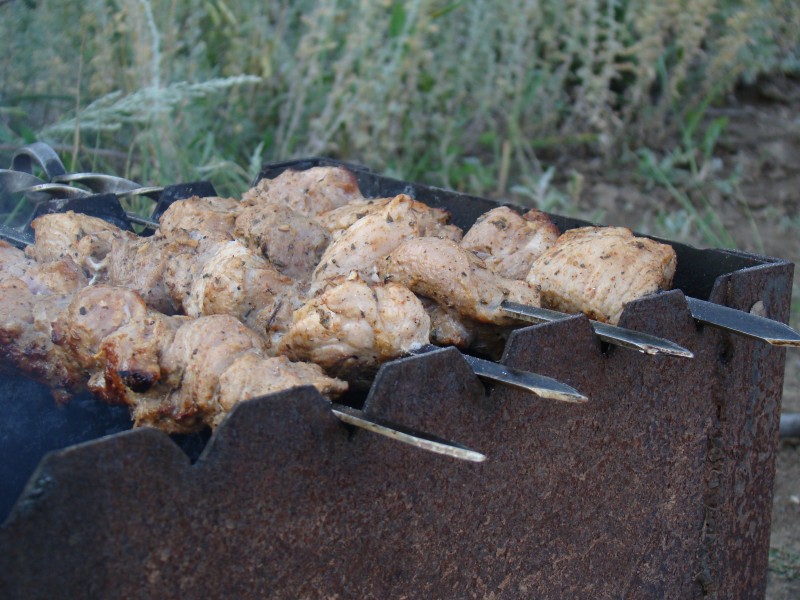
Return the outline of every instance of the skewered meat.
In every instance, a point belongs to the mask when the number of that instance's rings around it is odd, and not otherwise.
[[[276,204],[287,207],[305,216],[310,217],[329,211],[352,200],[362,199],[355,176],[349,171],[340,167],[315,167],[303,171],[287,170],[273,179],[261,179],[256,186],[245,193],[242,200],[245,205]]]
[[[3,244],[0,248],[0,292],[7,301],[0,304],[0,358],[50,386],[59,400],[66,400],[69,394],[87,388],[105,400],[129,405],[137,425],[153,425],[170,432],[188,432],[207,424],[215,426],[237,401],[298,385],[298,381],[316,386],[324,395],[335,396],[346,389],[346,383],[325,376],[319,366],[291,363],[285,358],[266,358],[264,340],[231,316],[219,315],[195,319],[179,316],[166,316],[147,307],[139,295],[128,289],[103,285],[82,287],[72,294],[52,293],[52,289],[65,289],[73,285],[36,282],[38,265],[10,246]],[[72,282],[80,282],[80,274],[70,258],[60,262],[60,272],[69,273],[70,266],[78,275],[67,278]],[[258,372],[242,378],[244,364]],[[46,273],[52,280],[58,272],[49,263]],[[251,353],[255,357],[240,360],[242,353]],[[24,280],[33,282],[30,288]]]
[[[635,237],[629,228],[617,227],[585,227],[567,231],[558,240],[555,245],[534,261],[527,279],[531,284],[540,286],[543,306],[566,312],[584,313],[592,319],[613,324],[618,323],[625,304],[633,300],[670,287],[676,268],[676,255],[672,247],[646,238]]]
[[[501,301],[508,300],[535,306],[539,306],[539,293],[535,287],[523,281],[506,279],[488,270],[483,262],[472,253],[465,250],[451,240],[427,237],[405,241],[378,263],[378,273],[383,281],[400,283],[418,294],[429,297],[446,307],[455,309],[460,315],[481,322],[502,325],[512,325],[514,320],[504,315],[500,308]]]
[[[86,256],[78,254],[76,245],[78,241],[87,235],[108,232],[119,235],[122,231],[115,226],[99,218],[69,211],[65,213],[43,215],[34,220],[31,225],[35,232],[36,244],[27,248],[25,253],[40,263],[59,260],[68,255],[81,267],[86,260]]]
[[[461,231],[453,225],[445,225],[449,215],[444,211],[432,208],[401,193],[378,210],[359,219],[347,229],[327,248],[314,272],[311,294],[325,287],[326,282],[340,276],[346,276],[354,270],[366,281],[376,282],[375,264],[405,240],[426,236],[440,236],[452,239],[460,239]]]
[[[463,318],[454,310],[440,304],[432,299],[421,295],[420,299],[430,319],[430,340],[432,344],[443,346],[451,345],[461,349],[468,349],[475,339],[474,322]]]
[[[462,247],[473,252],[486,263],[487,268],[509,279],[524,279],[530,270],[531,263],[555,243],[560,234],[558,228],[552,223],[547,215],[533,208],[522,216],[508,207],[502,206],[491,210],[480,216],[461,241]]]
[[[51,324],[58,314],[65,310],[74,291],[85,285],[86,281],[79,269],[68,257],[45,265],[39,265],[29,258],[20,250],[0,241],[0,296],[3,300],[0,304],[0,363],[11,364],[33,376],[50,387],[56,400],[61,403],[66,401],[70,394],[82,388],[80,378],[74,374],[74,362],[69,355],[53,343]]]
[[[430,320],[418,298],[405,287],[394,283],[367,285],[356,273],[347,278],[335,281],[320,295],[311,299],[294,313],[291,326],[279,343],[279,352],[293,359],[310,361],[320,365],[329,373],[349,379],[364,369],[375,368],[381,363],[421,347],[429,341]]]
[[[200,259],[193,253],[178,255],[167,270],[166,285],[173,293],[173,300],[182,307],[187,315],[193,317],[217,314],[228,314],[237,317],[264,337],[272,347],[272,337],[281,335],[288,324],[287,312],[297,308],[301,302],[294,280],[280,274],[270,263],[236,241],[224,243],[211,243]]]
[[[196,196],[191,198],[177,201],[171,204],[159,219],[159,228],[155,235],[164,238],[174,239],[182,237],[188,237],[194,240],[210,239],[220,241],[227,241],[232,240],[235,220],[238,213],[243,207],[240,202],[231,198],[207,197],[201,198]]]
[[[296,280],[308,281],[313,271],[330,241],[330,234],[312,219],[301,214],[285,206],[274,204],[262,204],[244,208],[236,218],[234,236],[248,247],[261,254],[281,273]]]
[[[317,222],[329,232],[334,240],[343,232],[357,221],[364,217],[380,210],[386,206],[393,198],[379,198],[373,199],[353,200],[344,205],[318,215],[316,217]]]
[[[142,295],[149,306],[167,314],[174,312],[176,307],[164,285],[164,272],[171,256],[193,249],[196,243],[187,238],[177,241],[148,237],[141,237],[118,228],[101,220],[70,211],[66,213],[49,214],[38,217],[32,224],[36,232],[35,243],[25,250],[43,266],[63,256],[70,257],[81,269],[91,284],[111,284],[129,288]]]

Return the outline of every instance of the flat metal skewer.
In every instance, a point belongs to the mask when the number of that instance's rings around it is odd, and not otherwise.
[[[646,354],[662,354],[690,358],[694,357],[693,353],[687,349],[669,340],[630,329],[610,325],[589,319],[596,334],[599,338],[612,344],[636,350]],[[504,312],[519,319],[535,323],[552,322],[560,320],[570,315],[556,311],[503,300],[501,308]]]
[[[800,334],[789,326],[778,321],[717,304],[689,297],[685,297],[693,318],[702,323],[734,333],[756,339],[777,346],[800,347]]]
[[[342,421],[349,424],[410,445],[428,451],[472,462],[482,462],[487,459],[485,455],[461,445],[424,432],[415,430],[368,415],[362,411],[348,406],[335,403],[331,403],[331,409],[334,415]]]
[[[478,377],[494,381],[531,392],[543,398],[572,403],[585,403],[589,398],[570,386],[550,377],[506,366],[499,363],[477,358],[466,354],[461,354]]]

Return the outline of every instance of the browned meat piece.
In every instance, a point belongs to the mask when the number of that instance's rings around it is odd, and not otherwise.
[[[102,339],[96,358],[96,369],[89,379],[88,388],[108,403],[119,403],[132,406],[150,401],[161,402],[168,391],[180,382],[170,381],[169,375],[162,367],[163,357],[170,346],[179,327],[191,319],[180,316],[166,316],[150,309],[143,318],[132,319]]]
[[[274,337],[279,337],[289,324],[291,312],[301,304],[297,287],[292,279],[280,274],[268,261],[236,241],[222,243],[212,242],[202,242],[197,250],[185,252],[172,257],[165,271],[165,284],[174,304],[188,316],[195,317],[217,314],[230,314],[240,319],[254,330],[260,332],[271,348]]]
[[[164,354],[162,367],[176,385],[168,396],[166,402],[161,402],[156,413],[147,412],[147,421],[142,406],[137,406],[134,414],[138,424],[154,424],[160,422],[163,428],[165,421],[185,424],[191,430],[201,423],[210,423],[221,411],[218,400],[219,377],[241,352],[254,351],[261,354],[263,349],[263,340],[231,315],[216,315],[190,321],[178,329],[171,345]]]
[[[172,240],[138,236],[133,238],[124,237],[113,240],[111,250],[104,260],[106,272],[104,280],[113,285],[129,288],[141,295],[148,306],[164,314],[173,314],[177,308],[165,284],[165,273],[173,257],[186,252],[193,252],[196,246],[191,240]],[[89,239],[91,235],[82,241]]]
[[[570,313],[582,312],[593,319],[614,324],[618,322],[626,303],[671,286],[677,262],[675,253],[671,246],[646,238],[635,237],[629,229],[620,227],[585,227],[564,232],[555,245],[534,262],[527,279],[532,284],[540,286],[543,306]]]
[[[155,235],[162,238],[177,239],[183,237],[188,237],[194,240],[210,239],[220,241],[228,241],[233,239],[233,232],[235,220],[238,213],[243,207],[242,203],[232,198],[208,197],[201,198],[196,196],[191,198],[177,201],[170,205],[159,220],[159,228]]]
[[[554,244],[560,235],[559,231],[546,214],[534,209],[522,215],[507,207],[499,207],[489,211],[480,217],[465,235],[461,242],[462,247],[473,252],[484,261],[488,268],[509,279],[525,279],[534,260]]]
[[[353,200],[344,205],[318,215],[316,217],[317,222],[326,229],[334,239],[361,218],[380,210],[390,202],[393,198],[381,198],[373,199]]]
[[[326,376],[321,367],[313,363],[291,362],[284,356],[264,358],[253,352],[246,352],[239,355],[220,376],[220,384],[219,403],[223,411],[229,411],[242,400],[305,385],[312,385],[326,398],[335,398],[347,390],[347,384],[343,381]]]
[[[433,299],[422,296],[420,299],[431,321],[430,330],[430,341],[434,344],[444,346],[451,345],[461,349],[468,349],[473,342],[475,337],[475,324],[471,320],[463,318],[454,310],[441,305]]]
[[[83,381],[75,372],[74,361],[60,348],[53,343],[51,324],[66,308],[71,298],[70,294],[86,282],[79,270],[69,258],[42,265],[35,263],[21,251],[0,241],[0,347],[0,363],[14,366],[50,386],[57,401],[65,402],[70,393],[82,389]]]
[[[349,171],[340,167],[315,167],[303,171],[287,170],[273,179],[262,179],[258,184],[243,195],[243,203],[250,205],[265,204],[278,204],[289,208],[305,216],[310,217],[326,212],[353,200],[362,199],[355,176]]]
[[[401,193],[384,206],[358,220],[341,234],[326,250],[314,272],[311,290],[312,294],[325,287],[326,282],[341,276],[346,276],[354,270],[366,281],[376,282],[375,264],[404,241],[413,238],[425,236],[437,236],[460,239],[460,230],[451,225],[445,225],[449,215],[444,211],[432,208]]]
[[[64,213],[43,215],[34,220],[31,225],[35,232],[36,243],[26,249],[26,253],[32,258],[42,263],[58,260],[69,256],[82,268],[87,257],[78,254],[76,243],[86,235],[106,232],[116,236],[124,234],[119,228],[98,218],[68,211]]]
[[[52,325],[53,331],[52,336],[53,342],[67,350],[75,360],[87,373],[97,371],[100,366],[98,355],[102,343],[105,338],[130,322],[144,319],[148,313],[148,309],[139,295],[128,289],[102,285],[85,287],[76,293],[66,309]]]
[[[364,369],[375,368],[381,363],[418,348],[428,342],[430,321],[421,303],[408,289],[396,284],[370,286],[354,274],[345,280],[337,280],[320,295],[310,300],[294,313],[291,327],[279,343],[279,352],[292,359],[309,361],[321,365],[327,372],[343,378],[351,378]]]
[[[400,245],[378,264],[378,273],[383,281],[400,283],[418,294],[432,298],[445,307],[452,308],[462,316],[480,322],[508,325],[515,323],[500,310],[500,304],[504,299],[535,306],[539,306],[539,294],[535,287],[523,281],[506,279],[488,270],[483,262],[472,253],[465,250],[451,240],[428,237],[408,240]]]
[[[85,381],[71,356],[52,342],[51,322],[65,311],[71,296],[61,294],[35,295],[21,279],[8,276],[0,279],[0,296],[3,300],[0,304],[0,366],[13,367],[15,371],[20,371],[49,386],[57,402],[65,403],[71,394],[83,389]]]
[[[164,313],[173,313],[175,308],[163,283],[165,268],[172,255],[192,248],[192,240],[173,241],[151,237],[141,237],[118,228],[101,220],[72,212],[43,215],[34,221],[36,232],[36,242],[25,251],[30,255],[34,256],[44,269],[47,262],[63,256],[71,259],[79,266],[91,284],[110,284],[129,288],[142,295],[148,305]]]
[[[330,242],[330,236],[327,231],[313,220],[285,206],[274,204],[257,204],[244,209],[236,218],[234,234],[236,238],[253,250],[262,254],[280,273],[297,280],[308,281],[321,256]]]

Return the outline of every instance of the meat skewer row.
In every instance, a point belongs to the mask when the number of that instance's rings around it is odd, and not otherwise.
[[[670,246],[645,238],[634,237],[628,228],[594,227],[574,229],[558,237],[556,228],[543,213],[533,210],[521,216],[503,206],[488,212],[475,223],[462,240],[462,246],[501,268],[511,277],[525,279],[542,291],[541,308],[505,300],[499,308],[508,315],[537,323],[559,320],[566,313],[582,312],[588,316],[596,334],[605,341],[650,354],[662,353],[684,357],[693,357],[690,351],[668,340],[616,326],[626,303],[670,287],[676,264],[675,252]]]
[[[5,295],[0,307],[0,333],[5,360],[54,388],[60,398],[86,388],[106,401],[130,406],[136,425],[154,425],[168,432],[192,431],[203,425],[214,426],[239,400],[305,384],[314,385],[325,397],[334,398],[346,390],[347,383],[326,376],[318,365],[291,362],[285,357],[266,357],[263,339],[229,315],[215,315],[194,319],[182,316],[168,316],[149,308],[138,294],[125,288],[102,285],[81,287],[82,275],[69,258],[43,267],[25,259],[21,252],[1,242],[0,284]]]
[[[68,254],[83,265],[93,279],[99,278],[115,285],[130,286],[147,296],[147,289],[141,289],[141,281],[151,284],[162,274],[164,293],[180,311],[194,317],[211,314],[233,314],[267,339],[266,354],[284,353],[294,360],[317,360],[331,375],[356,380],[370,374],[383,362],[416,351],[429,342],[429,320],[419,299],[397,284],[387,285],[374,279],[375,245],[383,242],[374,232],[388,231],[392,240],[388,248],[428,227],[432,233],[443,230],[458,238],[457,230],[442,224],[446,217],[444,211],[434,211],[402,195],[377,206],[381,212],[371,215],[378,228],[372,230],[375,244],[363,244],[368,256],[362,263],[371,281],[337,276],[322,285],[317,297],[305,298],[297,284],[275,272],[270,263],[237,242],[208,240],[215,236],[227,235],[231,224],[219,226],[225,217],[217,198],[204,202],[186,202],[179,207],[184,219],[164,214],[170,225],[188,219],[198,228],[192,232],[197,239],[188,239],[182,226],[177,228],[179,240],[171,243],[161,231],[146,247],[154,253],[168,243],[177,244],[179,254],[162,265],[154,261],[156,275],[148,274],[147,265],[137,270],[119,267],[129,261],[125,251],[141,242],[122,231],[112,245],[91,242],[92,234],[71,242],[77,236],[48,234],[60,227],[84,231],[92,228],[92,218],[72,213],[42,216],[35,224],[38,239],[28,253],[46,258]],[[479,376],[526,389],[544,397],[585,401],[585,397],[563,384],[525,372],[511,373],[488,364],[475,367]],[[86,252],[95,247],[110,249],[108,254]],[[109,226],[102,222],[98,227],[103,235],[109,234]],[[279,348],[278,341],[283,337],[287,339]],[[125,279],[131,273],[137,280]]]
[[[231,240],[231,229],[241,218],[235,214],[235,200],[211,199],[178,202],[162,217],[162,228],[157,235],[166,241],[168,235],[202,237],[196,244],[211,247],[198,253],[206,256],[219,255],[217,259],[198,260],[191,248],[171,261],[167,275],[175,274],[166,285],[177,308],[193,316],[218,312],[233,313],[261,332],[267,327],[273,346],[284,333],[288,316],[302,304],[302,294],[286,280],[280,281],[268,265],[231,241],[224,247],[207,242],[208,238]],[[342,214],[349,210],[349,220],[356,219],[326,250],[314,273],[311,290],[318,292],[356,267],[364,279],[373,284],[377,279],[374,265],[380,257],[406,239],[431,233],[458,239],[458,231],[444,224],[447,216],[405,196],[371,202],[361,200],[354,202],[356,213],[349,204],[341,206],[332,211]],[[462,244],[499,266],[511,264],[519,274],[521,264],[552,243],[557,231],[544,214],[532,210],[523,218],[504,206],[486,214],[468,233]],[[495,349],[502,348],[504,339],[471,322],[464,324],[465,315],[456,315],[446,302],[440,302],[435,310],[429,302],[429,311],[433,318],[433,342],[443,344],[454,343],[464,348],[478,337],[488,352],[492,347],[485,340],[493,340]],[[221,301],[220,286],[236,291],[233,301]],[[505,298],[518,304],[539,305],[530,298]],[[244,290],[269,290],[254,298]],[[243,281],[261,283],[266,277],[266,285],[241,285]],[[450,335],[454,329],[461,330],[461,337]],[[245,276],[254,272],[262,273],[261,277]],[[112,279],[111,283],[128,284],[124,281]],[[149,249],[158,250],[157,245],[149,244]],[[128,244],[139,244],[138,240],[130,240]],[[137,269],[133,273],[144,273],[145,269]],[[217,283],[210,286],[205,285],[209,280]],[[235,261],[240,268],[230,268]],[[260,222],[250,214],[252,222]],[[461,325],[453,327],[460,319]]]
[[[136,293],[123,288],[100,285],[81,287],[85,280],[69,257],[40,267],[18,250],[0,241],[0,291],[7,294],[0,306],[0,337],[4,360],[57,390],[61,401],[80,389],[88,389],[107,402],[129,405],[135,426],[153,426],[169,433],[188,433],[208,425],[215,428],[233,407],[244,400],[299,386],[312,385],[330,401],[347,389],[346,382],[326,376],[318,365],[263,355],[263,340],[230,315],[215,315],[196,319],[164,315],[147,307]],[[465,460],[482,461],[485,456],[461,445],[367,416],[361,411],[332,403],[331,410],[342,421],[427,450]]]

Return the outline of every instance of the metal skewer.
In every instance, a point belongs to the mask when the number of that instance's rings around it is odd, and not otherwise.
[[[342,421],[349,424],[413,446],[424,450],[472,462],[482,462],[487,459],[485,455],[461,445],[424,432],[415,430],[371,416],[366,415],[363,411],[344,405],[332,403],[331,408],[334,415]]]
[[[690,358],[694,357],[693,353],[687,349],[669,340],[630,329],[610,325],[593,320],[589,320],[597,336],[601,339],[610,343],[652,355],[660,353],[675,356]],[[523,320],[535,323],[552,322],[563,319],[571,315],[551,310],[508,301],[504,301],[501,305],[501,310],[508,314]]]
[[[766,342],[772,345],[781,346],[800,347],[800,334],[789,326],[781,322],[721,305],[689,297],[685,297],[693,318],[702,323],[734,333]]]
[[[589,398],[570,386],[552,378],[531,372],[513,368],[494,362],[477,358],[466,354],[461,354],[478,377],[494,381],[531,392],[543,398],[572,403],[585,403]]]

